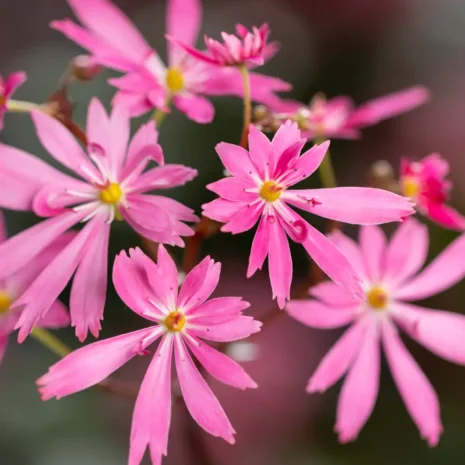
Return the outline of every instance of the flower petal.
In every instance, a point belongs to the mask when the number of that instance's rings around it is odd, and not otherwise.
[[[194,364],[181,338],[176,338],[175,355],[176,369],[183,397],[187,407],[194,420],[207,432],[216,437],[221,437],[231,444],[235,443],[234,436],[235,432],[230,423],[223,409],[218,401]]]
[[[270,224],[266,217],[262,216],[253,240],[252,244],[249,258],[249,262],[247,272],[247,278],[249,278],[258,270],[256,269],[261,269],[268,253],[269,248]]]
[[[429,218],[437,223],[443,227],[450,229],[461,231],[465,230],[465,217],[456,210],[448,205],[437,203],[432,203],[426,206],[426,214]]]
[[[226,223],[244,207],[247,205],[247,202],[236,202],[219,198],[203,205],[202,204],[203,215],[214,220],[221,222]]]
[[[222,323],[233,319],[241,315],[242,311],[250,306],[249,302],[243,301],[241,297],[221,297],[209,300],[201,305],[185,312],[189,317],[189,321],[195,324],[195,323],[200,322],[210,324]]]
[[[333,282],[329,281],[324,281],[313,286],[309,289],[309,294],[319,300],[323,303],[329,306],[334,307],[347,307],[359,304],[345,289],[337,285]]]
[[[426,298],[439,293],[455,284],[465,276],[465,260],[462,259],[465,255],[465,234],[462,234],[434,259],[425,269],[412,279],[398,288],[395,293],[396,299],[405,300],[418,300]]]
[[[137,355],[143,341],[150,336],[150,341],[153,342],[156,329],[151,327],[93,343],[76,350],[49,368],[48,372],[36,381],[43,400],[48,400],[54,397],[59,398],[81,391],[102,381],[132,358]]]
[[[102,220],[95,225],[92,240],[88,244],[75,274],[71,290],[70,303],[72,325],[76,330],[76,335],[81,342],[85,340],[89,330],[95,338],[98,338],[101,327],[100,321],[103,320],[103,316],[106,298],[108,274],[108,252],[110,229],[110,225]]]
[[[0,243],[4,243],[7,238],[7,232],[6,225],[3,214],[2,214],[0,210]]]
[[[359,352],[345,380],[339,397],[335,430],[339,435],[339,442],[344,443],[355,440],[371,414],[377,398],[379,388],[380,368],[380,353],[378,328],[374,322],[370,322],[366,332]]]
[[[67,307],[63,303],[58,300],[56,300],[52,305],[47,313],[43,318],[38,321],[38,326],[40,327],[52,329],[60,328],[69,326],[70,322],[70,316]]]
[[[166,189],[181,186],[190,181],[198,175],[197,170],[181,165],[171,164],[154,168],[147,171],[138,177],[130,186],[130,191],[136,193],[142,193],[157,189]]]
[[[240,316],[222,323],[217,323],[213,320],[209,323],[197,324],[193,323],[189,329],[189,332],[201,338],[219,342],[230,342],[246,338],[255,333],[260,331],[262,323],[247,316]]]
[[[387,244],[386,237],[382,229],[376,226],[364,226],[360,228],[360,246],[364,261],[367,275],[373,284],[379,281],[384,276]]]
[[[406,217],[415,213],[411,202],[408,198],[380,189],[357,187],[336,187],[338,188],[295,190],[288,190],[284,197],[287,202],[306,211],[322,217],[351,224],[372,225],[402,220]],[[308,202],[308,199],[315,199],[319,203]]]
[[[317,392],[323,392],[339,381],[349,368],[360,350],[367,327],[367,320],[361,320],[350,327],[326,354],[309,380],[306,390],[309,394]]]
[[[250,159],[249,152],[243,148],[237,145],[223,142],[221,142],[216,145],[215,149],[227,171],[233,176],[248,180],[253,176],[258,177],[256,170]]]
[[[328,234],[328,239],[332,242],[334,246],[340,250],[348,259],[352,266],[356,272],[362,279],[367,280],[366,271],[365,267],[364,258],[360,249],[359,244],[339,230],[337,230]]]
[[[330,329],[344,326],[352,322],[355,318],[358,305],[346,308],[334,308],[325,305],[317,301],[308,299],[306,300],[293,300],[287,303],[285,308],[288,314],[298,321],[312,328],[326,329]]]
[[[157,465],[161,464],[161,456],[167,455],[168,439],[171,416],[172,403],[171,392],[171,370],[173,347],[173,337],[166,336],[159,345],[141,385],[134,409],[131,432],[129,459],[128,465],[139,465],[143,458],[147,446],[149,446],[152,462]]]
[[[252,202],[258,198],[258,192],[247,192],[248,189],[257,191],[257,187],[252,180],[248,179],[249,180],[233,177],[227,177],[206,186],[208,190],[212,191],[224,199],[232,201]]]
[[[199,124],[207,124],[212,122],[215,114],[215,109],[211,101],[202,96],[189,93],[186,95],[178,95],[173,98],[174,103],[177,109],[182,112],[185,113],[188,118]]]
[[[274,168],[274,156],[273,147],[271,142],[266,135],[259,130],[254,125],[250,125],[249,130],[248,141],[250,157],[251,161],[260,177],[263,179],[265,175],[266,167],[271,174]]]
[[[394,234],[389,244],[386,252],[385,261],[386,266],[384,279],[392,283],[396,284],[406,280],[414,274],[421,268],[425,261],[428,253],[429,240],[427,227],[412,218],[410,218],[400,225]]]
[[[245,206],[221,228],[221,232],[229,232],[233,234],[237,234],[242,233],[251,229],[257,222],[260,216],[262,215],[264,207],[264,201],[258,200],[254,202]]]
[[[421,369],[400,340],[395,328],[391,323],[385,322],[382,327],[382,336],[383,344],[387,359],[395,382],[406,407],[410,415],[419,429],[422,437],[427,440],[430,446],[436,446],[439,441],[439,437],[442,431],[439,402],[433,387]]]
[[[195,356],[210,375],[221,382],[240,389],[257,388],[258,386],[240,365],[227,356],[195,338],[186,338],[185,342]]]

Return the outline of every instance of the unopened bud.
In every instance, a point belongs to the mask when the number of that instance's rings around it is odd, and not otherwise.
[[[82,81],[88,81],[92,80],[100,74],[103,69],[103,66],[96,62],[95,59],[88,55],[79,55],[72,60],[71,64],[72,74],[75,79]]]
[[[373,187],[380,188],[394,192],[398,191],[398,187],[397,183],[395,179],[395,175],[394,170],[392,166],[388,161],[384,160],[379,160],[372,164],[370,168],[369,177],[369,185]]]

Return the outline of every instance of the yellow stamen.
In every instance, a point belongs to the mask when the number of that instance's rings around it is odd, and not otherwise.
[[[402,180],[402,189],[404,196],[412,198],[415,198],[418,194],[420,190],[420,186],[418,181],[416,179],[409,177],[407,177]]]
[[[9,309],[11,305],[13,302],[10,296],[6,291],[0,290],[0,314],[2,313],[6,313]]]
[[[182,72],[177,68],[168,68],[166,76],[166,84],[168,88],[172,93],[176,93],[182,91],[184,88],[184,78]]]
[[[177,311],[172,311],[166,318],[164,322],[165,325],[168,330],[174,332],[178,332],[182,330],[184,326],[186,321],[185,316],[181,313]]]
[[[101,201],[107,204],[111,204],[116,205],[120,200],[123,194],[123,192],[119,184],[115,183],[108,184],[108,186],[101,190],[99,196]]]
[[[374,286],[366,295],[368,304],[375,310],[382,310],[386,308],[388,301],[388,295],[387,291],[383,288],[379,286]]]
[[[261,188],[259,193],[261,197],[265,200],[269,202],[277,201],[280,197],[282,192],[282,188],[280,187],[272,181],[266,181]]]

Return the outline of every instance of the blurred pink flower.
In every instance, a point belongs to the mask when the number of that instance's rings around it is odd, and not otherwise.
[[[310,379],[307,388],[307,393],[324,392],[348,373],[338,401],[336,427],[340,442],[354,441],[371,414],[378,394],[380,370],[380,344],[382,344],[395,382],[410,415],[418,427],[422,436],[432,446],[437,445],[442,429],[439,404],[436,394],[428,379],[404,346],[398,334],[396,324],[418,342],[441,357],[458,364],[465,365],[465,316],[444,311],[432,310],[414,305],[408,302],[428,298],[454,285],[465,276],[465,234],[457,239],[420,273],[428,252],[428,229],[413,219],[409,219],[399,227],[388,245],[381,227],[361,227],[359,245],[340,232],[332,235],[332,240],[346,255],[362,278],[367,299],[354,302],[352,296],[343,289],[330,282],[324,282],[310,289],[310,294],[319,300],[290,301],[286,308],[289,314],[299,321],[313,328],[328,329],[353,324],[326,355]]]
[[[449,172],[449,165],[447,161],[442,158],[440,154],[431,154],[419,161],[411,161],[407,159],[402,159],[400,176],[401,186],[404,195],[413,199],[416,203],[418,211],[443,227],[456,230],[465,230],[465,217],[451,207],[444,204],[449,198],[449,192],[452,186],[451,182],[446,180],[445,178]]]
[[[271,43],[267,43],[270,32],[268,25],[265,23],[259,28],[253,27],[252,33],[241,24],[236,25],[237,36],[222,32],[223,44],[209,37],[205,36],[205,44],[207,48],[207,52],[202,52],[174,37],[168,36],[168,39],[182,48],[193,57],[206,63],[218,66],[246,66],[250,68],[263,65],[265,61],[273,56],[279,50],[279,45],[275,42]]]
[[[69,4],[77,16],[87,29],[82,28],[70,20],[53,21],[50,26],[58,30],[90,52],[95,60],[105,66],[126,73],[123,77],[110,79],[110,83],[119,89],[113,103],[127,106],[133,116],[138,116],[154,108],[159,108],[167,113],[170,101],[191,119],[199,123],[210,123],[214,116],[214,106],[204,95],[228,95],[243,96],[242,82],[239,70],[235,69],[225,70],[189,57],[178,47],[168,42],[168,67],[163,63],[158,55],[148,44],[134,25],[117,7],[107,0],[68,0]],[[199,0],[168,0],[167,33],[191,47],[195,42],[201,25],[201,6]],[[251,77],[252,100],[275,106],[279,100],[275,92],[289,90],[291,86],[279,79],[254,73]]]
[[[0,74],[0,130],[2,130],[4,125],[4,116],[8,109],[8,101],[14,93],[27,79],[26,73],[21,71],[10,74],[5,80]]]
[[[348,289],[353,295],[364,296],[358,278],[349,261],[325,236],[314,228],[292,209],[289,204],[325,218],[353,224],[377,224],[401,220],[415,212],[407,198],[379,189],[352,187],[298,190],[288,190],[291,186],[307,178],[317,170],[327,151],[330,142],[315,146],[300,156],[301,151],[306,142],[296,124],[289,121],[280,127],[272,142],[252,125],[250,126],[249,141],[250,152],[236,145],[225,143],[218,144],[216,149],[225,167],[233,175],[206,186],[221,197],[203,206],[205,216],[224,223],[222,231],[237,234],[249,230],[261,219],[252,246],[247,274],[249,278],[260,268],[268,254],[270,278],[274,296],[282,308],[289,297],[292,278],[292,261],[286,233],[296,242],[301,243],[315,262],[332,280]]]
[[[63,251],[45,267],[31,285],[14,304],[25,307],[15,327],[20,328],[19,340],[23,341],[39,319],[45,315],[74,274],[70,303],[72,325],[76,327],[76,334],[81,341],[86,338],[88,330],[97,338],[103,316],[107,285],[108,247],[111,222],[115,219],[124,220],[140,235],[156,242],[184,246],[181,236],[193,235],[193,230],[182,221],[197,221],[196,217],[189,208],[167,197],[144,194],[155,189],[164,189],[182,185],[197,175],[196,170],[180,165],[165,165],[143,172],[151,159],[163,165],[163,152],[157,142],[158,136],[154,122],[142,125],[128,146],[130,135],[130,119],[125,110],[116,107],[109,118],[99,100],[95,99],[90,103],[87,124],[88,154],[86,154],[68,130],[59,122],[39,111],[32,114],[37,134],[42,144],[55,159],[84,180],[79,180],[59,172],[40,160],[15,148],[0,144],[0,164],[6,171],[7,186],[0,186],[0,192],[5,189],[5,197],[0,200],[1,206],[14,209],[26,209],[31,206],[37,215],[50,218],[22,232],[0,245],[0,255],[5,266],[0,272],[0,279],[26,265],[64,232],[78,223],[87,223]],[[36,182],[29,182],[30,178],[40,179],[41,187]]]
[[[242,389],[258,387],[241,366],[228,357],[202,342],[201,339],[224,342],[239,340],[259,331],[261,323],[241,314],[250,305],[239,297],[226,297],[207,300],[218,285],[221,265],[207,257],[189,273],[178,294],[178,274],[176,266],[164,247],[159,246],[157,265],[138,249],[130,251],[130,258],[123,251],[115,260],[113,275],[116,290],[125,304],[138,314],[157,325],[148,328],[91,344],[76,351],[50,368],[48,373],[37,381],[43,400],[62,397],[82,390],[100,382],[136,355],[146,353],[146,348],[161,337],[160,343],[142,383],[135,407],[130,442],[129,465],[139,465],[148,446],[154,464],[159,464],[163,455],[167,454],[168,435],[171,417],[171,367],[173,350],[177,374],[184,400],[191,415],[200,426],[212,435],[221,437],[232,444],[234,440],[234,431],[223,409],[196,367],[188,350],[190,350],[209,374],[223,383]]]
[[[356,108],[350,97],[340,96],[327,100],[323,94],[317,94],[313,99],[308,107],[299,102],[288,100],[281,100],[276,107],[272,108],[275,117],[284,122],[289,119],[296,121],[303,132],[303,136],[310,140],[330,138],[355,139],[361,137],[360,129],[377,124],[381,121],[407,112],[427,102],[429,98],[429,91],[424,87],[416,86],[375,99],[369,101]]]
[[[56,240],[32,260],[24,267],[12,273],[5,274],[4,278],[0,280],[0,364],[4,356],[8,341],[9,336],[14,330],[15,325],[20,317],[22,310],[21,308],[14,308],[17,299],[46,265],[51,260],[71,241],[73,235],[69,233]],[[50,310],[45,317],[38,320],[37,326],[52,329],[68,326],[70,322],[69,314],[66,308],[59,300],[55,300],[52,304]],[[3,217],[0,212],[0,243],[4,242],[7,236]],[[1,268],[7,268],[6,264],[2,261]]]

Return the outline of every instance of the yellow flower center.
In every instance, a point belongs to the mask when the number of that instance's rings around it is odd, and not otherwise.
[[[415,198],[418,194],[420,190],[420,186],[419,182],[415,179],[410,177],[407,177],[402,180],[402,189],[404,196],[412,198]]]
[[[172,93],[176,93],[182,91],[184,88],[184,78],[182,72],[177,68],[168,68],[166,76],[166,84],[168,88]]]
[[[265,200],[269,202],[277,201],[280,197],[282,192],[282,188],[280,187],[272,181],[266,181],[261,188],[259,193],[261,197]]]
[[[121,199],[123,192],[119,184],[115,183],[111,183],[106,187],[102,189],[99,194],[100,200],[105,203],[111,205],[111,204],[116,205]]]
[[[368,304],[375,310],[383,310],[386,308],[388,301],[388,295],[387,291],[383,288],[379,286],[374,286],[366,295]]]
[[[185,316],[181,313],[177,311],[172,311],[166,318],[164,322],[165,325],[168,330],[174,332],[178,332],[182,330],[184,326],[186,321]]]
[[[6,313],[9,309],[12,303],[12,300],[10,296],[6,291],[0,290],[0,314],[2,313]]]

